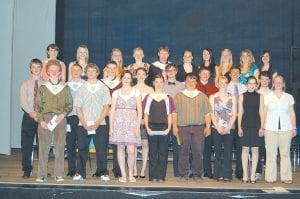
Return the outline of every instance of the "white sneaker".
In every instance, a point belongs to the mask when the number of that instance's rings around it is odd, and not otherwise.
[[[77,181],[78,182],[83,180],[83,177],[78,173],[76,173],[73,177],[73,181]]]
[[[63,182],[64,180],[62,176],[55,176],[54,180],[57,182]]]
[[[101,175],[100,178],[101,181],[104,182],[109,182],[110,180],[110,179],[109,175],[105,174],[106,175]]]
[[[48,181],[43,177],[38,177],[36,180],[36,182],[42,183]]]

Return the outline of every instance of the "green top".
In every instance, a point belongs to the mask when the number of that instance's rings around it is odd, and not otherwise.
[[[37,113],[37,118],[39,122],[41,121],[45,121],[44,119],[44,115],[48,113],[56,113],[57,115],[62,114],[67,115],[72,109],[72,98],[70,90],[68,86],[65,86],[60,92],[55,95],[44,85],[41,85],[39,89],[36,99],[35,105],[35,109]]]

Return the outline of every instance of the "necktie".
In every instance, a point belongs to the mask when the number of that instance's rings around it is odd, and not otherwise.
[[[33,104],[33,108],[35,108],[36,99],[38,91],[38,80],[36,79],[34,83],[34,93]]]
[[[207,84],[205,84],[204,86],[203,84],[203,89],[204,91],[203,92],[207,95],[208,95],[207,92]]]
[[[281,127],[280,118],[279,116],[278,125],[278,130],[281,130]]]
[[[236,83],[234,86],[234,91],[233,89],[234,95],[237,99],[239,95],[238,87]]]

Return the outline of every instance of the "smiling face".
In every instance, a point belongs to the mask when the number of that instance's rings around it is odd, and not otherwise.
[[[169,52],[166,50],[160,50],[158,53],[159,61],[163,63],[167,63],[169,56]]]
[[[221,54],[221,57],[222,63],[220,64],[229,63],[232,55],[230,51],[228,49],[224,49]]]
[[[81,76],[82,72],[82,68],[81,67],[77,65],[73,65],[71,68],[71,74],[74,80],[75,79],[79,79]]]
[[[243,64],[248,65],[250,62],[250,55],[246,52],[242,52],[241,56],[241,60]]]
[[[115,64],[108,64],[106,67],[108,76],[111,77],[115,77],[117,73],[117,65]]]
[[[136,49],[133,54],[133,56],[136,62],[142,62],[142,60],[144,57],[144,55],[143,50],[139,49]]]
[[[270,63],[270,54],[267,52],[263,54],[261,58],[262,63],[266,64],[269,63]]]
[[[205,61],[210,61],[211,57],[210,53],[206,50],[203,50],[202,57],[204,62]]]
[[[274,76],[273,83],[273,90],[278,90],[283,91],[285,88],[285,84],[284,80],[282,76],[276,76],[275,78]]]
[[[240,76],[240,70],[236,68],[237,69],[233,68],[230,70],[230,76],[232,81],[237,82],[235,81],[239,80]]]
[[[32,75],[36,76],[40,76],[42,67],[40,64],[36,63],[32,63],[30,69]]]
[[[88,80],[96,80],[99,74],[99,73],[96,68],[90,67],[88,67],[86,73]]]
[[[176,78],[177,70],[175,67],[171,67],[167,69],[166,72],[167,76],[169,79],[174,78]]]
[[[218,85],[219,86],[219,90],[224,90],[222,91],[227,90],[228,83],[228,79],[227,81],[226,77],[221,77],[223,78],[219,78]]]
[[[119,63],[122,61],[122,54],[120,50],[115,50],[112,52],[111,59],[111,60],[116,62]]]
[[[52,79],[59,79],[61,74],[60,67],[56,65],[49,65],[48,67],[48,71],[47,71],[50,78],[50,79],[54,80]]]
[[[268,87],[268,86],[270,82],[270,78],[265,76],[261,76],[260,79],[260,81],[261,87],[265,87],[264,88]]]
[[[123,86],[131,86],[132,81],[132,77],[130,73],[126,72],[126,74],[125,72],[122,78],[122,82]]]
[[[196,82],[196,77],[192,76],[188,76],[187,78],[186,76],[185,85],[187,90],[194,90],[196,88],[197,80]]]
[[[144,82],[147,76],[145,71],[143,70],[137,70],[136,77],[138,82]]]
[[[199,74],[200,80],[200,81],[207,82],[210,77],[210,71],[208,70],[203,70],[205,69],[201,70]]]
[[[88,58],[88,54],[86,49],[81,47],[79,47],[77,51],[77,55],[78,59],[87,60]]]
[[[47,52],[49,59],[57,59],[58,53],[58,51],[54,48],[49,48],[48,52]]]
[[[156,90],[162,91],[164,87],[164,82],[163,78],[159,77],[160,78],[155,78],[155,80],[153,82],[154,87],[156,91],[158,91]]]
[[[248,92],[254,92],[257,88],[257,82],[255,78],[253,77],[254,78],[249,78],[246,85],[247,87]]]

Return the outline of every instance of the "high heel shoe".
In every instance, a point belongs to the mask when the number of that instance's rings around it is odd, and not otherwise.
[[[248,180],[246,180],[242,179],[241,182],[244,183],[248,183]]]
[[[145,178],[145,176],[140,175],[139,178]]]

